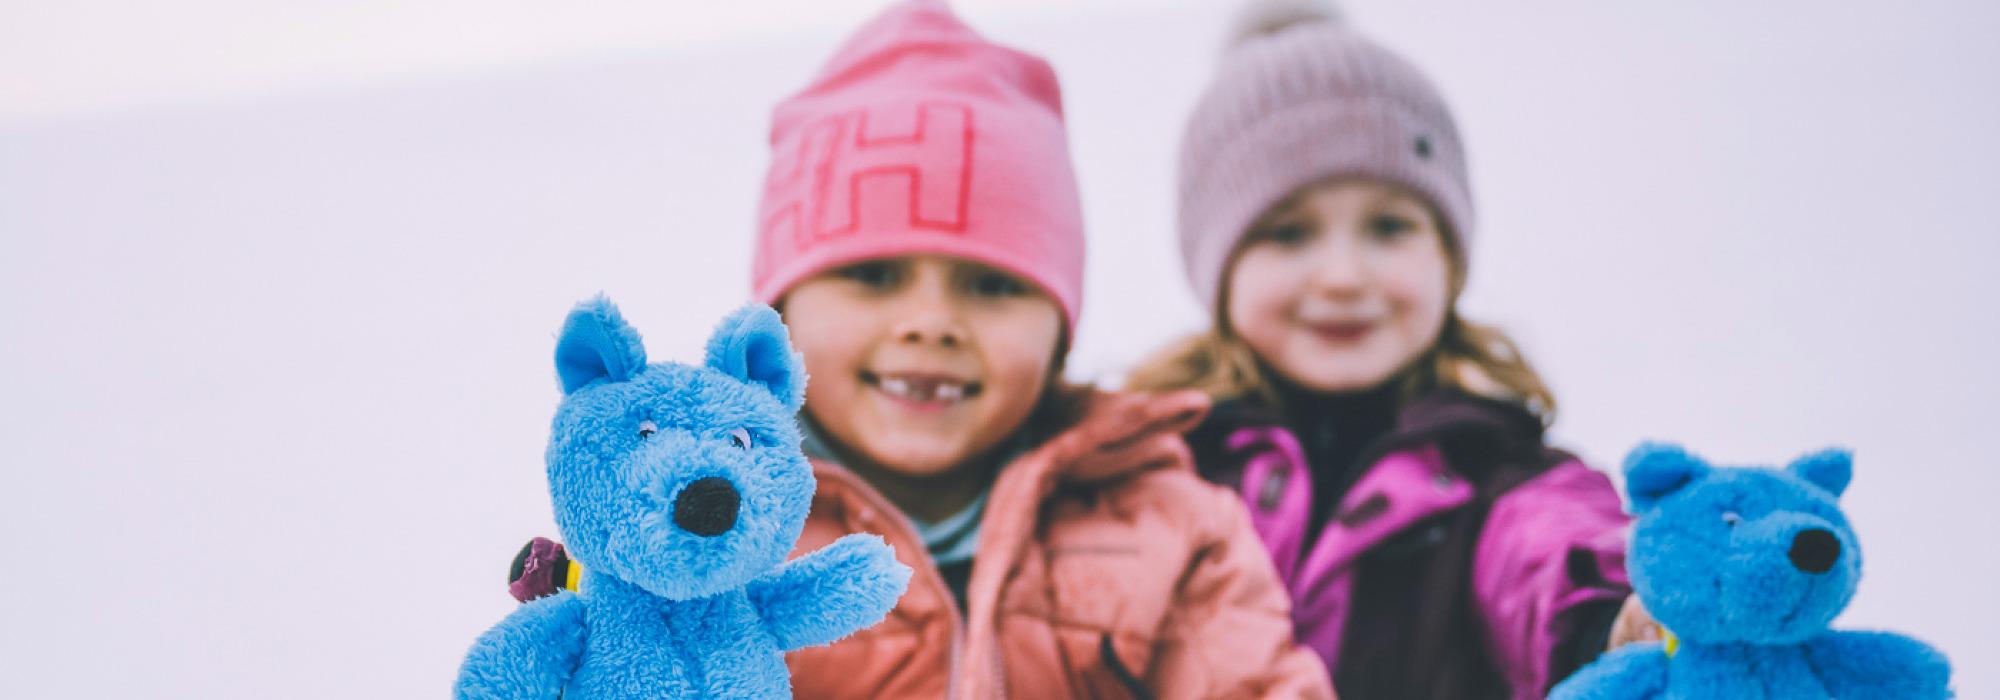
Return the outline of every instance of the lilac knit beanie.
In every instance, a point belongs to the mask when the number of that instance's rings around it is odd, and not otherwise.
[[[1237,243],[1262,212],[1300,187],[1329,178],[1364,177],[1396,183],[1421,194],[1442,218],[1462,257],[1473,235],[1473,213],[1462,144],[1451,114],[1435,87],[1410,63],[1345,27],[1331,6],[1307,0],[1254,0],[1239,18],[1232,42],[1187,125],[1180,154],[1178,227],[1185,271],[1196,294],[1211,311],[1217,309],[1226,266]]]

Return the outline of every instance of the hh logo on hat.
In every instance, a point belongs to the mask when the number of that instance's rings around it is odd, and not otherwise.
[[[804,248],[819,240],[872,231],[930,230],[959,233],[966,229],[974,114],[967,104],[927,100],[913,105],[857,109],[828,117],[794,133],[789,144],[779,144],[766,183],[766,200],[771,204],[761,232],[767,241],[790,240],[793,247]]]

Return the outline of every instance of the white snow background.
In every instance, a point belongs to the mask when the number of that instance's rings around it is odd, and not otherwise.
[[[554,331],[574,301],[607,291],[646,335],[654,358],[693,360],[712,322],[743,298],[767,111],[878,5],[860,1],[538,3],[508,0],[133,3],[95,0],[8,0],[0,8],[0,531],[5,537],[0,646],[9,697],[435,697],[445,693],[468,642],[514,606],[502,586],[507,561],[528,536],[553,534],[540,457],[556,392],[550,358]],[[1350,18],[1430,71],[1456,110],[1468,139],[1480,218],[1468,312],[1512,330],[1553,382],[1563,406],[1555,438],[1606,468],[1641,438],[1677,439],[1720,461],[1773,463],[1830,443],[1857,449],[1857,477],[1845,501],[1866,545],[1867,579],[1841,625],[1899,629],[1931,640],[1955,657],[1962,698],[2000,697],[1995,650],[1995,399],[2000,199],[2000,3],[1970,1],[1851,2],[1354,0]],[[1181,125],[1214,59],[1231,3],[1132,0],[965,0],[960,11],[991,36],[1049,56],[1062,76],[1091,239],[1085,314],[1071,367],[1078,378],[1107,378],[1203,319],[1180,276],[1172,230],[1174,154]]]

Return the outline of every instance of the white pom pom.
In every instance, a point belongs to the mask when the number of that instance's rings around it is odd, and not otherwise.
[[[1345,22],[1341,12],[1330,0],[1250,0],[1239,11],[1232,25],[1226,48],[1232,50],[1253,39],[1278,33],[1288,28],[1305,23],[1322,22],[1337,24]]]

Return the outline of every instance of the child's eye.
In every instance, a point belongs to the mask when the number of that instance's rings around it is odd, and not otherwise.
[[[1727,525],[1732,528],[1743,522],[1743,518],[1735,512],[1731,511],[1727,511],[1721,514],[1722,521]]]
[[[1009,275],[995,272],[985,272],[975,276],[969,283],[970,292],[983,297],[1008,297],[1017,296],[1027,293],[1028,289],[1024,283]]]
[[[742,449],[748,449],[751,445],[751,438],[747,429],[741,428],[731,430],[727,435],[734,447]]]
[[[657,426],[652,420],[644,420],[640,423],[638,432],[641,438],[649,437],[657,432]]]
[[[1368,229],[1370,233],[1379,239],[1392,239],[1415,229],[1415,223],[1407,218],[1396,215],[1383,214],[1371,217],[1368,222]]]
[[[884,261],[873,261],[855,264],[837,270],[835,274],[840,277],[873,288],[886,288],[894,285],[901,277],[899,269],[894,265]]]
[[[1311,238],[1315,231],[1311,226],[1302,222],[1288,222],[1268,226],[1260,228],[1253,232],[1252,236],[1256,241],[1275,243],[1282,246],[1290,246],[1302,243]]]

